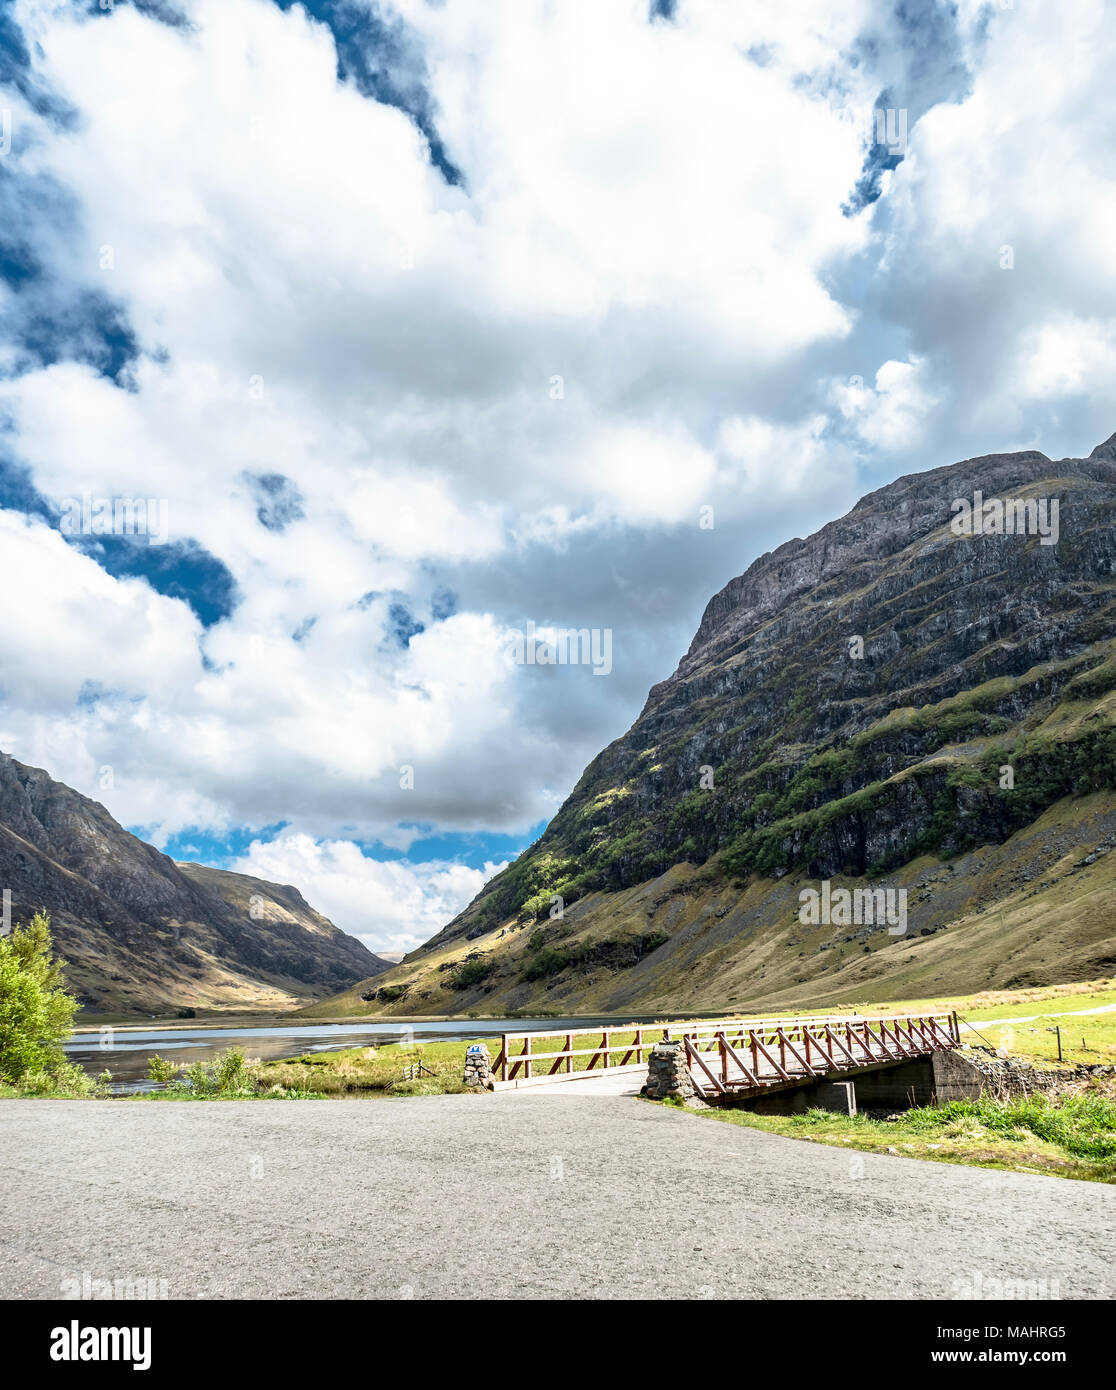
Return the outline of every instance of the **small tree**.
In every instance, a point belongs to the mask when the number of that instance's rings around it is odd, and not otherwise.
[[[77,1001],[66,993],[62,970],[63,962],[53,957],[49,918],[40,911],[28,924],[16,926],[9,936],[0,938],[0,1081],[14,1083],[27,1073],[56,1071],[66,1063],[61,1041],[70,1035]]]

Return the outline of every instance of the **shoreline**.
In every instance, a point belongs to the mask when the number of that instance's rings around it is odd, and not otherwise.
[[[111,1027],[116,1032],[163,1031],[167,1029],[199,1030],[244,1027],[312,1027],[366,1024],[371,1027],[387,1024],[418,1025],[443,1022],[465,1025],[499,1022],[522,1022],[526,1019],[548,1021],[540,1015],[530,1015],[523,1019],[508,1019],[503,1015],[414,1015],[408,1016],[354,1015],[309,1019],[280,1014],[231,1015],[226,1018],[183,1019],[172,1017],[158,1017],[142,1022],[114,1022],[110,1017],[96,1023],[75,1020],[72,1037],[82,1034],[94,1035],[103,1028]],[[610,1022],[624,1023],[638,1020],[631,1015],[598,1013],[580,1015],[570,1014],[553,1015],[555,1019],[606,1019]],[[678,1013],[677,1018],[687,1020],[704,1016]],[[720,1016],[710,1012],[709,1017]]]

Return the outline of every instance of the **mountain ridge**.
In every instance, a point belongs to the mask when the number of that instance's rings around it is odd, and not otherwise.
[[[741,887],[769,904],[768,916],[792,929],[778,884],[828,878],[877,883],[883,874],[918,879],[917,865],[957,864],[987,849],[1010,861],[1025,831],[1062,804],[1059,837],[1092,834],[1077,823],[1076,809],[1088,801],[1102,841],[1116,779],[1116,440],[1113,435],[1084,459],[1051,460],[1036,450],[986,455],[902,477],[866,495],[845,515],[760,557],[712,597],[674,674],[653,686],[633,727],[594,758],[540,839],[482,890],[464,911],[371,989],[370,1012],[533,1009],[552,1000],[567,1008],[664,1003],[664,991],[634,987],[681,950],[670,919],[682,899],[707,901],[712,911],[737,919],[722,890]],[[955,533],[955,504],[980,492],[986,500],[1018,498],[1059,517],[1060,536]],[[1116,920],[1110,913],[1103,940],[1082,946],[1075,969],[1104,968]],[[921,917],[917,930],[933,935],[946,926],[948,893],[935,889],[943,911]],[[741,916],[735,942],[745,955],[760,917]],[[632,905],[647,885],[659,885],[657,907]],[[996,780],[1010,764],[1015,783],[1001,788]],[[693,1003],[679,978],[677,1005]]]
[[[12,921],[24,921],[41,908],[49,913],[56,947],[67,962],[67,981],[86,1007],[108,1012],[156,1013],[183,1007],[286,1009],[381,972],[388,965],[311,908],[296,889],[200,865],[180,864],[121,827],[103,805],[4,753],[0,753],[0,884],[12,891]]]

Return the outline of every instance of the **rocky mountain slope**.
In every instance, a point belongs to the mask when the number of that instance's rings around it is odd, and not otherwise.
[[[1107,890],[1116,824],[1116,444],[1116,435],[1085,459],[1050,460],[1036,452],[986,456],[900,479],[861,500],[848,515],[761,558],[710,601],[692,644],[673,676],[653,688],[634,727],[594,759],[540,840],[488,885],[459,917],[382,979],[315,1007],[317,1013],[699,1008],[829,1002],[1097,977],[1116,965],[1116,902]],[[840,921],[814,926],[801,922],[802,893],[832,886],[906,890],[907,930]],[[965,533],[966,505],[979,524]]]
[[[12,891],[12,920],[20,922],[42,907],[50,914],[56,947],[68,962],[67,979],[88,1007],[101,1011],[159,1013],[182,1007],[287,1008],[326,995],[387,968],[385,963],[310,907],[296,889],[194,864],[179,864],[124,830],[103,806],[37,770],[0,753],[0,885]]]

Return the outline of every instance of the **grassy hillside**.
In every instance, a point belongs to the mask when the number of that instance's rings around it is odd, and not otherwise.
[[[889,880],[908,889],[909,930],[902,938],[877,930],[801,926],[798,920],[798,892],[806,878],[756,879],[742,886],[715,866],[678,866],[658,878],[621,893],[588,895],[553,924],[504,924],[473,940],[454,940],[414,957],[379,978],[300,1011],[300,1017],[476,1014],[723,1012],[829,1007],[844,1003],[937,997],[1095,979],[1116,970],[1116,797],[1097,793],[1060,802],[1001,846],[984,846],[947,862],[925,855]],[[850,887],[868,880],[844,879]]]

